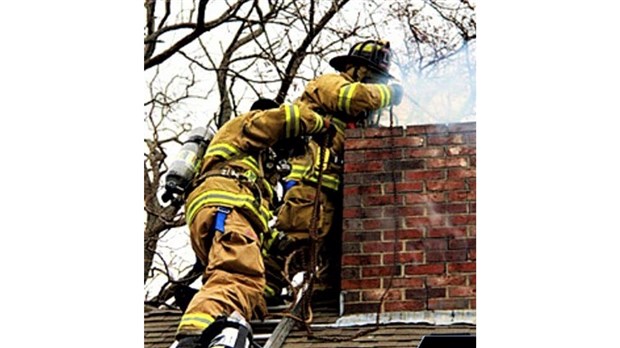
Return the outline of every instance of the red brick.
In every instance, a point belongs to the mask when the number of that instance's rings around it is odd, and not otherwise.
[[[448,200],[453,202],[462,201],[475,201],[476,199],[476,192],[474,191],[452,191],[448,193]]]
[[[459,215],[449,216],[448,219],[449,223],[453,225],[463,225],[476,224],[476,215],[474,214],[470,214],[466,215]]]
[[[405,227],[411,227],[418,228],[430,226],[446,226],[446,219],[440,215],[424,217],[405,217]]]
[[[474,262],[464,262],[460,263],[449,263],[448,266],[448,271],[449,273],[456,272],[475,272],[476,270],[476,263]]]
[[[343,233],[343,242],[357,242],[372,241],[376,241],[381,239],[381,232],[375,231],[372,232],[358,231],[353,232],[344,230]]]
[[[431,276],[427,277],[427,285],[433,287],[441,286],[458,285],[465,285],[467,279],[465,276],[445,275],[441,275],[439,276]]]
[[[374,278],[372,279],[351,279],[341,280],[341,285],[343,290],[354,289],[368,289],[379,288],[380,286],[381,279]]]
[[[434,192],[432,193],[412,193],[404,194],[405,198],[405,202],[408,204],[422,203],[441,202],[445,201],[446,194],[443,192]]]
[[[471,249],[467,251],[467,259],[475,261],[476,259],[476,249]]]
[[[368,219],[362,220],[363,222],[362,226],[364,230],[378,230],[393,229],[398,227],[399,222],[399,218],[391,218],[379,219],[373,218],[375,219]]]
[[[410,241],[406,242],[406,250],[446,250],[448,244],[446,239],[442,238],[429,238],[425,239],[416,241]]]
[[[463,261],[467,261],[467,252],[463,250],[456,250],[438,251],[432,250],[434,251],[427,251],[426,256],[426,262],[446,262]]]
[[[449,249],[475,249],[476,247],[476,239],[471,238],[468,238],[464,239],[451,239],[449,242]]]
[[[362,249],[364,253],[391,252],[395,249],[398,252],[402,251],[402,243],[396,242],[366,242],[362,244]]]
[[[361,301],[361,291],[356,291],[351,290],[344,292],[344,300],[346,303],[359,302]]]
[[[344,169],[347,173],[360,172],[384,172],[384,162],[380,161],[365,161],[363,162],[345,163]]]
[[[343,266],[350,266],[371,265],[380,265],[381,255],[353,254],[343,255],[341,263]]]
[[[397,265],[395,266],[383,266],[365,267],[361,267],[362,271],[361,277],[364,278],[382,277],[391,276],[393,271],[395,276],[400,276],[402,273],[402,265]]]
[[[448,291],[449,297],[475,297],[476,295],[476,291],[475,287],[463,286],[459,286],[461,287],[450,287]]]
[[[442,170],[406,170],[405,173],[405,181],[409,182],[411,181],[431,179],[446,179],[446,171]]]
[[[424,189],[423,181],[416,181],[412,182],[396,183],[396,193],[405,192],[420,192]],[[384,190],[385,194],[393,193],[394,184],[390,182],[384,184]]]
[[[412,158],[438,157],[443,157],[445,154],[443,147],[430,147],[428,148],[421,148],[405,149],[405,157]]]
[[[349,128],[345,129],[345,136],[348,141],[349,141],[356,138],[361,138],[363,134],[363,129],[361,128]]]
[[[385,206],[383,209],[383,213],[385,217],[389,217],[390,218],[395,217],[418,216],[426,216],[426,206],[413,206],[401,207]]]
[[[362,291],[362,301],[380,301],[383,296],[385,296],[384,300],[402,300],[403,298],[402,290],[394,289],[390,290],[386,293],[385,289],[373,289],[371,290],[366,290]]]
[[[366,156],[364,152],[365,151],[356,151],[350,150],[352,151],[346,151],[344,154],[344,159],[345,163],[357,163],[366,161]]]
[[[379,307],[379,302],[361,302],[357,303],[345,303],[344,308],[344,314],[346,315],[350,314],[363,313],[376,313]]]
[[[468,276],[468,281],[470,285],[475,285],[476,283],[476,274],[475,274]]]
[[[470,166],[472,167],[476,167],[476,156],[470,156],[469,163],[470,161]]]
[[[401,264],[417,262],[418,263],[423,261],[424,256],[423,252],[410,252],[406,253],[399,253],[396,258],[397,262]],[[390,265],[394,263],[394,255],[391,253],[387,253],[382,255],[382,265]]]
[[[348,139],[344,144],[345,151],[352,149],[373,149],[384,148],[388,146],[385,139],[381,138],[374,139]]]
[[[361,196],[357,195],[349,195],[343,197],[343,207],[357,207],[361,206]]]
[[[437,203],[433,205],[433,209],[435,213],[440,214],[448,214],[463,213],[467,213],[468,211],[468,203]]]
[[[449,227],[432,227],[428,232],[428,236],[431,237],[463,237],[467,235],[467,231],[465,228]]]
[[[456,158],[442,158],[426,159],[426,163],[429,168],[433,168],[454,167],[468,167],[468,159],[461,157]]]
[[[395,171],[410,170],[425,169],[426,165],[425,164],[426,160],[422,159],[413,159],[401,160],[403,159],[391,160],[392,159],[384,161],[384,171]]]
[[[476,188],[476,178],[474,177],[475,178],[470,178],[466,179],[466,181],[467,185],[470,190],[475,190]]]
[[[424,288],[422,289],[407,289],[405,292],[405,299],[418,299],[439,298],[446,298],[446,288]]]
[[[420,134],[433,133],[447,133],[449,129],[448,130],[448,126],[436,124],[438,125],[422,125],[408,126],[406,130],[406,135]]]
[[[470,299],[469,302],[470,309],[476,309],[476,298],[472,298],[474,299]]]
[[[426,305],[425,301],[415,300],[409,300],[405,302],[385,302],[385,312],[406,311],[417,311],[426,309]]]
[[[343,255],[348,254],[360,254],[361,252],[361,247],[360,243],[342,243],[342,253]]]
[[[360,279],[360,269],[358,268],[344,267],[341,272],[341,279]]]
[[[449,146],[451,147],[447,147],[446,151],[449,156],[468,155],[472,155],[476,153],[476,149],[475,147],[465,146]]]
[[[452,134],[447,136],[441,135],[429,135],[427,138],[427,144],[430,145],[444,145],[459,144],[463,144],[465,143],[463,134]]]
[[[388,159],[397,160],[401,159],[406,158],[403,148],[388,148],[390,149],[374,150],[368,150],[364,151],[365,160],[369,161],[376,160],[384,160]],[[345,163],[346,161],[346,155],[345,157]]]
[[[428,274],[441,274],[445,273],[446,269],[445,265],[442,263],[430,263],[432,264],[427,264],[409,265],[405,266],[405,274],[409,275]]]
[[[348,219],[343,222],[343,230],[345,230],[349,232],[358,231],[364,231],[363,224],[363,220],[361,219]]]
[[[476,177],[476,168],[466,168],[468,169],[462,168],[458,168],[460,169],[449,169],[448,172],[448,179],[454,179],[471,178]]]
[[[374,206],[378,205],[381,206],[389,204],[402,204],[403,199],[400,195],[395,197],[392,195],[373,195],[369,196],[364,196],[362,199],[362,203],[366,206]]]
[[[464,309],[468,309],[469,305],[469,301],[466,299],[451,299],[438,298],[434,299],[429,299],[428,304],[428,309],[433,310],[449,310]]]
[[[426,182],[427,190],[432,191],[445,191],[465,189],[466,187],[465,182],[460,180],[446,180],[434,181],[430,180]]]
[[[391,128],[387,127],[379,127],[377,128],[368,128],[364,129],[363,134],[364,138],[381,137],[402,137],[404,134],[404,128],[400,127],[395,127]]]
[[[467,235],[470,237],[476,237],[476,226],[474,225],[470,225],[468,226],[467,227]]]
[[[469,212],[472,213],[476,213],[476,202],[470,202],[468,203],[469,207]]]
[[[405,278],[394,278],[392,282],[392,286],[396,288],[422,288],[424,285],[424,279],[421,277],[407,277]]]
[[[347,218],[356,218],[360,219],[371,218],[377,218],[383,216],[383,207],[367,207],[363,208],[359,207],[347,207],[343,209],[342,217],[346,219]]]
[[[445,271],[445,265],[442,263],[436,263],[432,264],[409,265],[405,266],[405,274],[408,275],[437,274],[443,274]]]
[[[343,209],[342,213],[342,217],[346,219],[349,218],[361,218],[362,216],[363,209],[358,207],[348,207]]]
[[[387,146],[400,147],[419,147],[424,145],[425,140],[423,137],[413,136],[407,136],[409,137],[396,138],[388,140],[387,141]]]
[[[399,240],[412,239],[422,238],[424,234],[424,229],[402,229],[397,231],[389,230],[391,231],[383,231],[383,235],[382,240],[386,241],[387,240],[394,240],[397,234]]]

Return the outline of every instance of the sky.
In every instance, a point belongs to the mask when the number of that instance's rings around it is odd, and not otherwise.
[[[0,288],[3,300],[2,345],[16,346],[28,339],[28,345],[79,347],[88,340],[90,347],[135,346],[142,345],[142,155],[143,117],[142,22],[142,4],[125,4],[121,12],[116,3],[96,4],[70,0],[59,2],[10,2],[2,9],[0,24],[4,46],[0,74],[3,87],[3,118],[0,130],[1,179],[4,184],[1,239],[4,286]],[[620,55],[615,47],[616,15],[607,2],[544,2],[527,0],[511,5],[495,1],[479,1],[479,36],[477,61],[478,209],[478,304],[477,323],[478,347],[522,347],[524,340],[540,346],[584,347],[616,342],[618,302],[613,293],[617,263],[617,199],[620,195],[617,164],[617,89]]]

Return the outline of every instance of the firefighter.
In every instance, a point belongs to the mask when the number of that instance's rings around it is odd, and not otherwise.
[[[330,122],[304,105],[283,104],[278,108],[269,108],[277,105],[274,101],[260,100],[252,106],[254,110],[230,120],[215,134],[206,151],[199,172],[185,203],[185,215],[190,231],[191,245],[197,256],[206,267],[203,276],[203,285],[190,302],[178,325],[175,348],[197,348],[219,344],[223,347],[229,347],[231,342],[249,343],[251,339],[251,330],[248,322],[253,316],[262,317],[266,314],[263,292],[265,287],[264,266],[260,249],[263,234],[267,232],[275,202],[274,186],[286,170],[279,159],[286,156],[283,152],[287,148],[281,145],[301,136],[322,133],[330,128]],[[278,154],[274,149],[282,149]]]
[[[297,103],[307,105],[325,115],[331,115],[337,132],[324,152],[323,162],[319,163],[322,140],[313,139],[307,148],[307,152],[291,161],[293,171],[286,178],[284,186],[285,192],[282,206],[278,210],[273,241],[265,245],[271,245],[270,249],[264,252],[268,269],[268,282],[266,295],[281,293],[281,288],[287,285],[286,281],[269,276],[271,274],[281,274],[286,255],[300,246],[308,245],[315,197],[317,192],[318,170],[322,167],[321,203],[318,221],[318,234],[325,236],[332,228],[334,214],[338,208],[337,203],[341,202],[341,187],[343,167],[344,143],[344,128],[352,124],[363,124],[383,108],[400,104],[404,93],[400,85],[386,83],[394,77],[388,73],[392,54],[388,41],[372,40],[355,44],[346,55],[337,56],[330,60],[330,65],[339,72],[320,76],[309,83]]]

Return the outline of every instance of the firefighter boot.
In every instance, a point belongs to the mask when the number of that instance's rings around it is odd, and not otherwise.
[[[204,344],[200,348],[249,348],[252,340],[252,330],[249,324],[236,310],[231,316],[227,317],[220,316],[203,331],[200,341]]]

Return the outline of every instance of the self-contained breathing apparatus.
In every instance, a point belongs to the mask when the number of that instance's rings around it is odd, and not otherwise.
[[[199,169],[205,152],[215,133],[211,129],[204,127],[197,127],[192,130],[187,139],[183,144],[175,159],[172,163],[169,171],[166,176],[164,187],[165,191],[162,197],[163,202],[171,201],[172,205],[178,205],[183,204],[184,196],[189,186]]]

